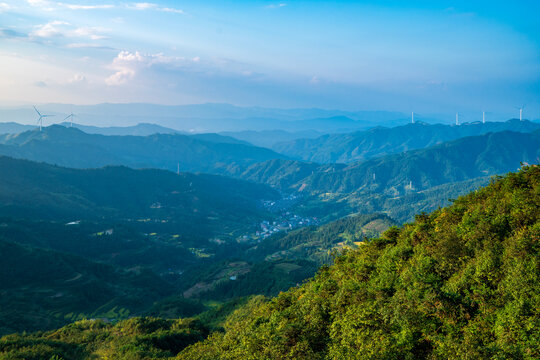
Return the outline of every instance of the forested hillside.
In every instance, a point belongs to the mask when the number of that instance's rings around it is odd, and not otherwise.
[[[57,219],[116,217],[132,217],[155,216],[165,219],[199,219],[193,221],[208,221],[207,216],[221,216],[225,218],[249,216],[257,212],[260,200],[277,198],[278,194],[266,186],[219,176],[212,175],[183,173],[177,174],[167,171],[151,169],[135,170],[124,167],[107,167],[99,169],[72,169],[0,156],[0,215],[15,217],[29,217]]]
[[[73,321],[91,317],[124,318],[134,313],[138,313],[150,307],[152,303],[174,292],[173,286],[149,271],[123,271],[109,265],[88,260],[81,257],[58,252],[25,246],[4,240],[4,236],[0,236],[0,253],[2,257],[0,264],[0,334],[58,327]]]
[[[225,332],[214,334],[206,341],[190,347],[178,356],[183,359],[469,359],[517,358],[532,359],[539,358],[538,331],[540,323],[539,247],[540,229],[540,167],[534,166],[509,175],[485,188],[459,199],[452,205],[428,215],[418,215],[414,223],[389,230],[380,238],[338,257],[332,267],[323,267],[314,279],[271,300],[255,299],[232,315],[225,324]]]
[[[390,155],[352,164],[318,164],[299,161],[278,159],[255,164],[233,175],[254,182],[265,183],[282,191],[300,193],[302,198],[297,210],[309,215],[333,219],[356,212],[365,213],[383,212],[399,222],[409,221],[420,211],[434,211],[437,207],[448,205],[447,200],[464,194],[486,184],[490,176],[505,173],[519,168],[521,163],[537,164],[540,157],[540,133],[536,131],[532,133],[501,132],[463,138],[426,148]]]
[[[304,191],[349,193],[356,191],[366,191],[374,193],[386,193],[394,195],[402,194],[410,190],[422,190],[447,183],[462,181],[484,176],[489,176],[513,171],[519,168],[521,162],[532,164],[537,163],[540,156],[540,133],[497,132],[479,136],[467,137],[427,148],[390,155],[350,165],[346,167],[329,171],[318,171],[304,181]]]
[[[512,119],[506,122],[468,123],[457,126],[438,124],[417,123],[389,128],[377,127],[368,130],[342,134],[331,134],[312,139],[301,139],[276,144],[272,148],[277,151],[293,158],[320,163],[348,163],[367,160],[372,158],[405,151],[424,148],[460,138],[485,134],[489,132],[511,131],[518,132],[530,132],[540,129],[540,124],[516,119]]]
[[[0,154],[13,157],[77,168],[92,168],[110,165],[122,165],[137,168],[156,168],[177,171],[179,166],[181,171],[216,173],[223,173],[226,167],[245,167],[256,162],[285,157],[268,149],[256,147],[232,138],[215,134],[209,134],[190,136],[179,134],[157,134],[146,136],[107,136],[96,134],[87,134],[75,128],[67,128],[58,124],[44,128],[43,131],[34,130],[12,135],[0,135]]]
[[[413,150],[346,165],[342,164],[320,164],[290,160],[279,159],[253,164],[245,170],[233,175],[247,180],[268,184],[279,189],[292,189],[308,193],[348,193],[360,191],[382,194],[386,193],[394,195],[402,194],[410,190],[419,191],[443,184],[456,182],[513,171],[520,166],[520,162],[535,164],[540,156],[540,133],[536,131],[531,133],[523,133],[504,131],[484,135],[467,137],[418,150]]]
[[[489,186],[458,199],[450,206],[428,214],[418,215],[413,223],[391,228],[380,237],[343,253],[335,259],[334,265],[322,267],[313,279],[273,298],[255,297],[232,312],[222,324],[223,330],[214,331],[205,341],[199,341],[211,330],[204,322],[219,315],[201,316],[199,321],[187,320],[132,319],[113,325],[97,321],[82,321],[51,332],[5,336],[0,341],[0,354],[9,359],[48,359],[54,356],[64,360],[100,358],[130,359],[139,358],[215,359],[489,359],[497,358],[534,359],[539,358],[538,331],[540,324],[539,246],[540,229],[540,167],[531,166],[493,181]]]

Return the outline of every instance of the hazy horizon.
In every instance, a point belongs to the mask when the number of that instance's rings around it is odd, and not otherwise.
[[[396,111],[405,113],[448,114],[449,121],[456,112],[469,114],[487,111],[502,117],[516,117],[515,107],[526,105],[526,112],[532,120],[540,111],[540,66],[539,27],[535,17],[540,5],[527,1],[518,1],[509,6],[504,3],[480,1],[473,4],[463,1],[439,3],[420,1],[402,3],[397,1],[329,2],[272,2],[268,1],[183,3],[172,1],[137,2],[104,1],[62,2],[42,0],[15,1],[3,0],[0,4],[0,75],[3,79],[0,89],[1,103],[5,105],[51,103],[95,104],[102,103],[147,103],[177,105],[215,103],[278,108],[317,108],[347,110]]]
[[[68,121],[64,118],[72,112],[76,115],[72,122],[84,126],[109,127],[127,127],[142,124],[153,124],[180,131],[199,133],[209,132],[283,130],[289,132],[301,132],[310,130],[325,133],[347,132],[381,126],[393,127],[410,123],[411,113],[384,111],[368,111],[364,110],[350,111],[336,109],[308,108],[277,108],[253,106],[240,106],[224,103],[213,103],[178,105],[165,105],[141,103],[104,103],[91,105],[57,104],[38,104],[37,108],[44,114],[51,114],[55,116],[45,118],[43,127]],[[14,123],[37,126],[37,116],[32,104],[0,106],[0,123]],[[443,114],[415,113],[415,121],[436,124],[455,124],[455,114],[448,113]],[[515,108],[509,114],[497,114],[487,111],[484,119],[488,122],[502,122],[519,117],[519,111]],[[460,123],[474,123],[482,120],[482,112],[459,112]],[[526,110],[523,119],[533,121],[539,121]],[[354,121],[348,125],[346,121]],[[321,121],[311,122],[318,119]]]

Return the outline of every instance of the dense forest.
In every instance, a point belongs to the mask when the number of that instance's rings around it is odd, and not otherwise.
[[[8,134],[0,135],[0,155],[45,162],[69,167],[82,168],[100,167],[110,165],[122,165],[137,168],[155,168],[176,171],[178,167],[183,171],[214,173],[222,173],[226,167],[245,167],[255,162],[286,157],[269,149],[256,147],[239,140],[215,134],[199,134],[191,136],[177,133],[156,133],[146,136],[123,136],[86,133],[78,129],[59,125],[53,125],[43,129],[43,131],[32,130],[16,134]]]
[[[151,318],[135,318],[112,324],[97,320],[83,320],[54,331],[9,335],[0,339],[0,355],[6,359],[80,359],[103,358],[128,359],[162,358],[197,359],[469,359],[536,359],[540,357],[538,331],[540,324],[539,246],[540,232],[540,167],[527,165],[519,171],[493,180],[490,185],[455,200],[452,205],[428,214],[418,214],[414,222],[387,230],[381,237],[365,242],[360,246],[342,251],[331,266],[323,266],[314,278],[273,298],[255,297],[223,305],[195,318],[174,320]]]
[[[465,137],[482,135],[491,132],[513,131],[518,132],[531,132],[540,129],[540,124],[528,121],[520,121],[516,119],[512,119],[505,122],[480,122],[466,123],[461,126],[438,124],[430,124],[419,122],[390,128],[378,126],[367,130],[340,134],[326,134],[316,138],[304,138],[275,144],[271,147],[276,151],[293,158],[322,163],[349,163],[362,161],[386,155],[424,148]]]

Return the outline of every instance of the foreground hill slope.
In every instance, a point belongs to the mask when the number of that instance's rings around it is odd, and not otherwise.
[[[539,242],[540,236],[540,167],[530,167],[499,180],[487,187],[457,200],[453,205],[428,215],[419,215],[414,223],[387,231],[384,236],[336,259],[335,265],[322,269],[314,279],[271,300],[256,299],[232,315],[225,326],[225,332],[213,334],[208,340],[188,348],[178,357],[184,359],[434,359],[506,358],[533,359],[540,357],[538,333],[540,322]]]
[[[372,158],[405,151],[424,148],[445,142],[469,136],[476,136],[492,132],[510,131],[519,132],[531,132],[540,129],[540,124],[514,119],[505,122],[469,123],[458,126],[454,126],[439,124],[430,125],[425,123],[416,123],[391,128],[379,127],[368,130],[342,134],[325,135],[314,139],[302,139],[274,144],[273,149],[288,156],[303,160],[322,163],[347,163],[366,160]]]
[[[93,262],[80,257],[58,252],[25,246],[4,240],[0,235],[0,252],[2,259],[0,266],[0,334],[4,334],[19,331],[54,328],[84,317],[126,317],[130,314],[150,307],[153,302],[173,292],[174,287],[149,271],[136,273],[124,271],[102,263]]]
[[[152,358],[203,359],[534,359],[540,358],[538,333],[540,322],[539,240],[540,236],[540,167],[533,166],[494,180],[492,184],[457,200],[452,205],[428,215],[419,215],[414,222],[401,228],[391,228],[382,236],[336,258],[334,265],[322,268],[312,280],[270,299],[255,297],[228,316],[222,332],[214,332],[204,341],[192,344],[207,335],[201,322],[186,320],[132,319],[112,325],[97,321],[77,322],[56,331],[6,336],[0,339],[0,356],[11,359],[85,359],[104,358],[127,359]]]

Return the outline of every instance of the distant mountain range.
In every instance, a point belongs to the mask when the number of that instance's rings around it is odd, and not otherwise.
[[[303,198],[297,210],[309,215],[331,220],[356,212],[364,213],[383,212],[399,222],[411,221],[413,215],[421,211],[432,211],[438,207],[447,205],[450,198],[454,198],[488,183],[491,176],[519,169],[521,163],[540,164],[540,130],[533,133],[500,132],[471,137],[467,137],[422,149],[384,156],[361,162],[349,164],[321,164],[290,160],[277,159],[251,165],[246,170],[232,175],[248,180],[270,185],[286,193],[300,193]]]
[[[86,133],[91,134],[111,135],[124,136],[128,135],[135,136],[147,136],[155,134],[170,134],[183,133],[183,132],[154,124],[146,123],[141,123],[132,126],[114,127],[102,127],[83,125],[75,123],[71,124],[65,122],[60,124],[66,127],[74,127]]]
[[[0,134],[15,134],[36,129],[38,127],[35,125],[25,125],[14,122],[0,122]]]
[[[156,134],[148,136],[107,136],[95,134],[88,134],[75,128],[67,128],[58,124],[44,128],[41,132],[36,129],[17,134],[0,136],[0,155],[4,155],[76,168],[93,168],[109,165],[122,165],[137,168],[156,168],[177,171],[179,166],[181,171],[216,173],[224,173],[226,168],[245,167],[256,162],[285,157],[268,149],[252,146],[240,140],[215,134],[204,134],[189,136],[181,134]]]
[[[406,122],[407,116],[399,112],[377,111],[352,111],[330,110],[312,108],[308,109],[285,109],[254,107],[241,107],[228,104],[204,104],[172,106],[138,103],[124,104],[72,105],[60,104],[46,104],[38,106],[41,112],[56,115],[56,118],[48,118],[48,122],[58,122],[72,112],[77,115],[76,121],[83,124],[98,126],[132,126],[138,123],[154,123],[158,125],[187,132],[211,132],[257,130],[273,130],[302,131],[313,130],[323,132],[335,132],[341,130],[354,130],[363,129],[379,125],[394,126]],[[30,106],[24,107],[0,107],[0,120],[5,122],[34,123],[37,118],[34,109]]]
[[[409,190],[420,190],[447,183],[466,180],[478,177],[500,174],[514,171],[520,167],[520,163],[538,163],[540,155],[540,133],[519,133],[506,131],[497,133],[490,133],[483,135],[463,138],[431,147],[378,158],[329,171],[320,171],[315,173],[306,180],[304,190],[308,191],[349,193],[355,191],[365,191],[382,193],[387,192],[398,194],[405,193]]]
[[[505,131],[477,136],[472,136],[421,149],[383,156],[351,164],[320,164],[287,160],[272,160],[250,166],[243,172],[235,176],[260,183],[266,183],[281,189],[291,188],[298,191],[322,193],[328,192],[339,193],[348,193],[360,191],[402,194],[410,190],[421,190],[447,183],[509,172],[518,169],[521,163],[538,163],[540,155],[540,131],[525,133]]]
[[[256,146],[271,148],[273,146],[277,143],[291,141],[298,139],[316,138],[324,134],[314,130],[291,132],[293,131],[274,130],[250,131],[246,130],[247,131],[229,132],[221,132],[220,135],[229,136],[237,139],[246,141]]]
[[[343,134],[324,135],[314,139],[301,139],[275,144],[272,148],[276,151],[296,159],[321,163],[347,163],[366,160],[376,157],[415,149],[419,149],[468,136],[481,135],[490,132],[510,131],[521,132],[530,132],[540,129],[540,124],[528,121],[521,121],[513,119],[505,122],[467,123],[457,126],[437,124],[431,125],[424,123],[418,123],[390,128],[379,127],[368,130]]]

